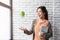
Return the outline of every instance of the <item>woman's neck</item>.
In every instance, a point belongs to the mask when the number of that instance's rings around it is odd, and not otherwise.
[[[39,18],[38,16],[38,20],[41,22],[44,22],[46,20],[43,18]]]
[[[43,20],[45,20],[45,18],[42,18],[38,17],[38,19]]]

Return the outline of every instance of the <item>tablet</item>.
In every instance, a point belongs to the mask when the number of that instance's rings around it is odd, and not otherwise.
[[[48,26],[43,26],[41,29],[42,32],[48,32]]]

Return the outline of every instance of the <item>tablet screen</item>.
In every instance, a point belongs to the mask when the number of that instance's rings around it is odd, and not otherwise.
[[[41,30],[43,32],[47,32],[48,31],[48,27],[47,26],[43,26]]]

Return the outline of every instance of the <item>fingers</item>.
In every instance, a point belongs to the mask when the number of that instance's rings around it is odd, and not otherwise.
[[[44,32],[39,32],[40,37]]]
[[[21,27],[18,29],[22,30],[25,28]]]
[[[25,29],[26,28],[20,27],[19,29],[24,31]]]

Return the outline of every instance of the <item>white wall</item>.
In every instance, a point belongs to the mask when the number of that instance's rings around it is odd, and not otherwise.
[[[0,6],[0,40],[9,40],[10,38],[10,10],[7,8]],[[10,5],[9,2],[9,0],[0,0],[0,2],[2,2],[8,5]]]
[[[59,10],[60,10],[60,5],[59,5],[60,4],[60,1],[59,0],[56,0],[54,1],[54,6],[53,6],[53,0],[36,0],[34,1],[34,0],[28,0],[26,1],[24,0],[22,1],[21,0],[19,1],[19,0],[13,1],[15,4],[14,4],[14,9],[16,9],[16,10],[14,10],[14,38],[16,40],[16,39],[19,40],[19,39],[22,39],[24,37],[24,39],[27,39],[28,40],[28,39],[31,40],[32,37],[32,35],[28,36],[27,35],[25,36],[25,34],[23,34],[23,32],[18,29],[19,28],[19,26],[25,26],[26,28],[29,28],[31,25],[33,19],[35,19],[37,17],[35,13],[35,8],[37,8],[38,6],[43,5],[47,7],[49,14],[49,19],[51,21],[52,24],[53,25],[54,22],[54,29],[53,30],[54,30],[54,40],[60,40],[59,36],[60,37],[60,33],[59,33],[60,31],[59,30],[60,30],[60,27],[59,26],[60,26],[60,21],[59,21],[60,20],[60,14],[59,14],[60,12]],[[0,6],[0,40],[9,40],[10,39],[10,10],[6,8]],[[24,10],[26,12],[26,16],[24,18],[21,18],[19,14],[21,10]],[[8,5],[11,5],[9,4],[9,0],[0,0],[0,2],[2,2]],[[53,40],[52,38],[51,40]],[[53,15],[54,12],[54,15]],[[29,3],[29,2],[31,2]],[[27,3],[25,4],[25,3]],[[18,4],[20,4],[18,5]],[[28,4],[26,5],[26,4]],[[55,4],[57,4],[55,5]],[[28,10],[26,11],[26,10]],[[30,13],[28,14],[28,13]],[[32,17],[30,18],[30,17]],[[22,21],[22,20],[24,20]],[[27,25],[28,24],[28,26]],[[55,8],[54,8],[55,7]],[[33,14],[33,15],[32,15]],[[26,18],[27,17],[27,18]],[[54,17],[54,18],[53,18]],[[29,27],[28,27],[29,26]]]
[[[32,40],[33,36],[32,38],[32,35],[27,35],[22,32],[24,31],[19,30],[19,27],[22,26],[28,29],[32,27],[32,22],[36,17],[37,19],[37,15],[36,11],[37,7],[42,6],[46,6],[46,7],[48,11],[49,21],[51,21],[52,26],[53,24],[53,0],[26,0],[28,1],[24,0],[15,0],[17,1],[13,0],[13,31],[14,35],[13,33],[14,36],[13,36],[15,40]],[[20,15],[21,10],[22,11],[25,11],[25,17],[22,18]],[[49,39],[52,40],[54,39]]]

